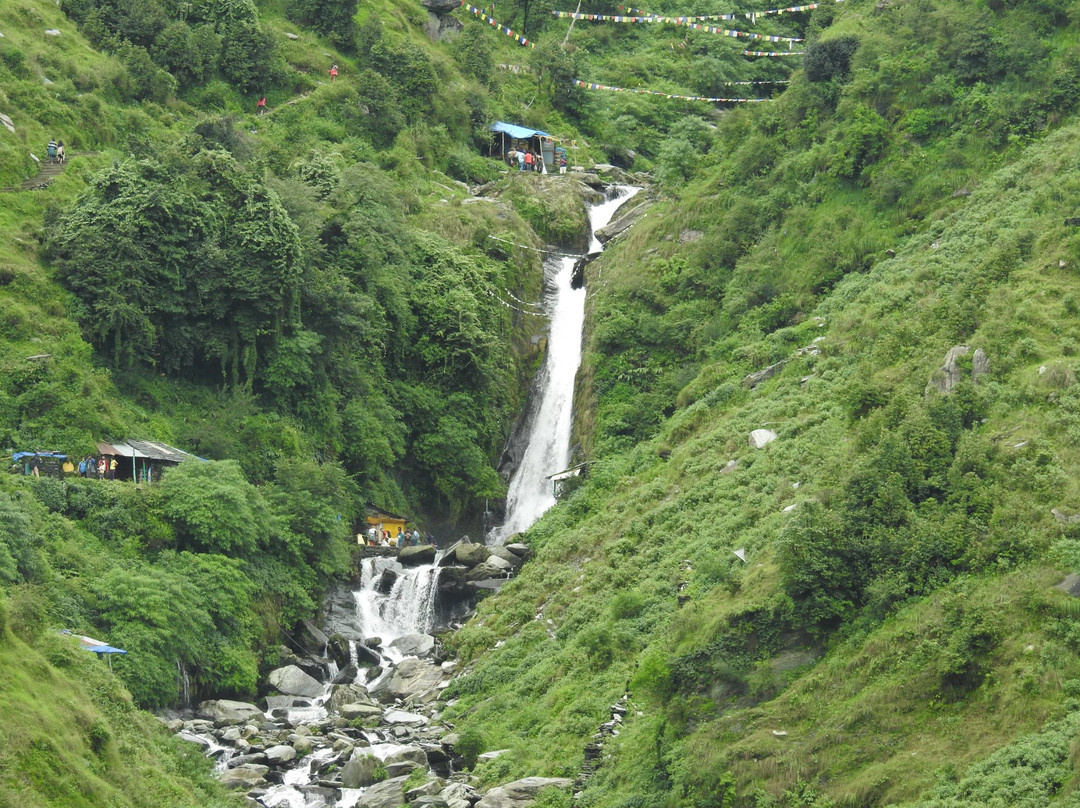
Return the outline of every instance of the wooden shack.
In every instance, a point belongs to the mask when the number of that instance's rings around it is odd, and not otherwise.
[[[506,161],[510,152],[525,149],[531,150],[535,154],[542,155],[544,168],[555,166],[555,138],[547,132],[501,121],[497,121],[489,127],[493,135],[489,154]]]
[[[184,451],[160,442],[129,440],[119,442],[98,442],[97,449],[99,454],[117,460],[116,479],[131,480],[137,483],[159,482],[164,471],[190,459],[200,459]]]

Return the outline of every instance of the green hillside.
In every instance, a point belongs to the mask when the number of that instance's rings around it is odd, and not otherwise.
[[[655,22],[567,21],[556,3],[499,2],[496,18],[534,45],[523,47],[459,8],[461,31],[432,39],[429,15],[417,2],[308,0],[161,2],[7,0],[0,10],[0,108],[16,130],[1,129],[0,232],[0,448],[92,453],[98,440],[163,440],[216,462],[184,465],[153,487],[0,477],[0,581],[6,606],[0,792],[11,805],[217,804],[199,766],[170,747],[140,708],[178,703],[177,666],[191,673],[197,696],[252,697],[284,630],[315,614],[326,584],[349,569],[353,521],[373,500],[438,531],[476,531],[486,503],[506,493],[494,467],[528,386],[541,326],[513,303],[540,295],[539,246],[582,243],[581,197],[570,178],[517,176],[487,157],[489,122],[512,119],[564,137],[576,165],[607,161],[651,176],[648,213],[587,267],[588,322],[575,425],[589,477],[524,536],[536,557],[448,642],[466,671],[447,691],[446,718],[474,750],[512,749],[472,770],[488,786],[531,774],[579,775],[586,747],[624,693],[630,697],[575,805],[588,807],[1073,805],[1080,702],[1080,606],[1056,584],[1080,565],[1077,357],[1080,353],[1080,3],[1063,0],[856,0],[747,19],[764,5],[737,0],[722,9],[667,0],[650,14],[737,15],[708,24],[792,39],[800,57],[753,58],[741,51],[789,47]],[[60,644],[59,626],[107,636],[136,652],[109,672]],[[69,163],[45,189],[36,173],[50,137],[65,140]],[[709,104],[656,94],[769,100]],[[586,89],[573,80],[655,93]],[[776,436],[758,449],[749,440],[759,428]],[[583,1],[583,13],[623,13]]]

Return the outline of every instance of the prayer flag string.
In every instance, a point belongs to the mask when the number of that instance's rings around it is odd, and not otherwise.
[[[745,38],[769,42],[784,42],[788,43],[803,42],[803,38],[768,35],[729,29],[724,29],[700,24],[692,21],[696,18],[684,17],[659,17],[655,16],[643,17],[616,15],[606,15],[582,13],[567,11],[551,11],[553,15],[559,18],[569,18],[575,20],[624,22],[631,23],[662,23],[686,26],[693,29],[735,38]]]
[[[575,86],[588,89],[651,95],[672,99],[718,103],[753,103],[769,101],[767,98],[726,98],[683,95],[642,89],[630,89],[582,81],[575,79],[573,83]]]
[[[743,17],[756,24],[756,18],[771,15],[781,15],[785,13],[796,13],[813,10],[828,2],[828,0],[822,0],[818,2],[796,6],[755,11],[708,15],[666,15],[680,17],[684,19],[705,20],[731,20]],[[662,16],[631,7],[619,6],[619,11],[625,11],[634,16],[650,18]],[[840,3],[846,0],[831,0],[835,3]]]
[[[507,27],[503,26],[494,19],[486,14],[484,10],[468,4],[465,0],[461,0],[461,6],[478,17],[483,21],[489,24],[509,37],[518,41],[522,46],[535,47],[533,43],[525,37],[519,35]]]

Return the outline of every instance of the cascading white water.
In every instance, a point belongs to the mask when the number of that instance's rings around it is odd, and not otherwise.
[[[556,501],[549,476],[567,468],[570,458],[570,439],[572,427],[574,383],[580,361],[586,290],[570,288],[577,257],[560,257],[545,263],[546,280],[550,281],[545,294],[546,311],[551,321],[544,364],[536,376],[530,396],[537,401],[530,405],[531,417],[524,453],[509,482],[505,521],[488,533],[487,544],[500,544],[534,524]],[[627,186],[617,186],[614,197],[587,208],[592,232],[589,255],[602,251],[602,246],[594,234],[610,221],[616,210],[640,189]]]
[[[428,633],[434,625],[439,571],[438,562],[409,568],[403,567],[393,558],[367,558],[362,563],[360,588],[354,592],[358,621],[362,631],[362,637],[380,637],[385,647],[395,639],[408,634]],[[380,594],[378,582],[387,570],[397,576],[388,594]]]

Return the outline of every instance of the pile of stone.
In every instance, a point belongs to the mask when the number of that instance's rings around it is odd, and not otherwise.
[[[466,538],[449,549],[439,561],[442,570],[439,581],[440,596],[448,600],[475,597],[480,590],[496,590],[519,571],[531,552],[526,544],[515,543],[499,546],[490,546],[471,542]],[[405,564],[399,557],[399,562]]]
[[[568,789],[572,781],[562,778],[528,778],[496,788],[483,795],[470,784],[468,773],[455,773],[465,762],[454,752],[458,737],[441,719],[441,695],[456,670],[456,663],[443,661],[438,641],[430,635],[406,635],[390,644],[403,657],[368,687],[354,682],[325,685],[298,664],[287,664],[270,672],[267,680],[276,694],[266,697],[266,710],[252,703],[215,699],[200,703],[193,718],[167,721],[169,729],[200,745],[218,761],[219,778],[226,787],[244,790],[253,806],[275,804],[275,791],[288,787],[298,790],[307,805],[336,805],[345,789],[363,789],[355,804],[359,808],[397,808],[405,805],[427,808],[522,808],[532,803],[540,789],[553,786]],[[408,791],[403,786],[416,769],[425,770],[427,781]]]

